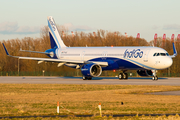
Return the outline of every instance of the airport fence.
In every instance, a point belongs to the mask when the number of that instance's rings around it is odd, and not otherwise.
[[[81,71],[77,71],[63,72],[57,72],[41,71],[35,71],[31,72],[27,71],[19,71],[21,72],[13,71],[2,71],[1,73],[0,71],[0,76],[60,76],[69,77],[73,76],[77,77],[81,77],[82,75]],[[110,71],[103,71],[101,75],[101,76],[110,77],[117,77],[119,73],[119,71],[114,72]],[[157,73],[157,76],[160,77],[180,77],[180,73]],[[131,77],[141,77],[136,73],[128,73],[128,76]]]

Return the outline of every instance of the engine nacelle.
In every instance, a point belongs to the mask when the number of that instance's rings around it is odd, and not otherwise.
[[[89,63],[91,64],[85,64],[81,69],[82,74],[87,77],[97,77],[101,75],[102,71],[102,69],[100,65],[93,63]]]
[[[137,70],[137,73],[141,76],[153,76],[153,74],[152,70]]]

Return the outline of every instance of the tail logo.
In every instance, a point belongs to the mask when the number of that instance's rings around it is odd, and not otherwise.
[[[58,29],[53,18],[50,16],[49,16],[47,20],[48,20],[49,34],[50,36],[51,48],[66,48],[66,46],[63,42],[58,31]]]
[[[51,17],[49,20],[53,30],[54,32],[56,29],[54,22],[51,20]]]

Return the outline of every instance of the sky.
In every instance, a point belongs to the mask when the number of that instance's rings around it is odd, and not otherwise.
[[[150,41],[154,39],[154,34],[157,33],[158,37],[162,37],[164,33],[165,35],[170,38],[172,34],[175,34],[175,38],[180,32],[180,0],[0,0],[0,16],[0,40],[8,40],[17,38],[21,39],[25,37],[31,37],[36,38],[40,37],[40,32],[41,28],[47,25],[47,16],[53,16],[56,24],[65,26],[69,31],[81,31],[89,33],[90,32],[96,32],[101,29],[111,32],[119,31],[122,34],[126,33],[130,36],[136,37],[137,33],[140,33],[140,37]]]

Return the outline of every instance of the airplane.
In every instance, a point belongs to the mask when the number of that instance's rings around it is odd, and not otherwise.
[[[9,54],[4,44],[5,43],[2,43],[4,47],[6,54],[11,57],[22,59],[27,59],[34,60],[38,61],[38,64],[44,62],[54,62],[58,63],[58,67],[65,65],[72,68],[79,69],[80,69],[83,76],[83,80],[91,80],[93,76],[94,77],[97,77],[101,75],[102,71],[111,70],[119,70],[123,71],[118,75],[119,80],[124,80],[128,79],[128,76],[127,71],[130,70],[137,70],[137,73],[141,76],[152,76],[153,81],[154,80],[158,80],[156,73],[157,70],[165,69],[170,67],[171,66],[173,62],[172,58],[173,58],[177,55],[177,51],[173,42],[173,50],[174,54],[170,56],[167,51],[163,49],[158,47],[146,46],[137,46],[109,47],[68,47],[66,46],[61,38],[54,20],[52,16],[48,16],[47,18],[48,24],[50,41],[51,45],[51,49],[49,49],[44,52],[34,51],[22,50],[20,51],[28,52],[39,53],[47,55],[49,58],[26,57],[18,56],[13,56]]]

